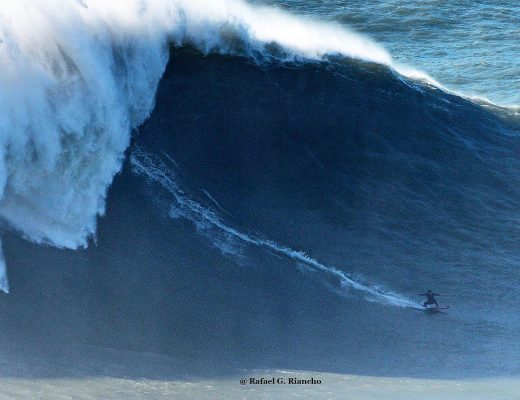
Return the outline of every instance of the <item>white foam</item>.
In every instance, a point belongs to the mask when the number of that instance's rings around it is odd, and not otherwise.
[[[124,151],[129,144],[131,128],[143,122],[152,109],[155,90],[167,62],[165,46],[166,32],[161,38],[157,31],[161,21],[157,15],[141,20],[137,2],[115,2],[85,1],[86,7],[80,2],[19,0],[0,4],[0,216],[29,240],[73,249],[86,246],[89,237],[95,233],[97,215],[104,215],[106,190],[120,169]],[[5,283],[7,277],[2,273],[0,280]]]

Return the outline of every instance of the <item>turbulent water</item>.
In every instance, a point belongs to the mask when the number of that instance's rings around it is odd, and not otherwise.
[[[1,352],[13,367],[0,369],[3,376],[19,378],[106,376],[102,366],[72,373],[64,367],[24,369],[28,344],[42,342],[41,353],[71,357],[67,351],[86,346],[157,353],[186,360],[201,360],[211,375],[226,375],[231,368],[286,368],[381,376],[448,377],[498,377],[519,373],[519,270],[520,118],[513,104],[518,102],[517,5],[502,3],[492,8],[459,3],[450,12],[431,2],[405,6],[396,1],[375,2],[371,5],[304,2],[279,2],[253,6],[238,1],[28,1],[0,4],[0,209],[5,265],[1,281],[4,293],[0,308],[5,323],[0,330]],[[446,314],[432,315],[420,311],[421,293],[430,288],[441,294],[438,301],[451,307]],[[163,371],[146,371],[147,378],[166,379]]]

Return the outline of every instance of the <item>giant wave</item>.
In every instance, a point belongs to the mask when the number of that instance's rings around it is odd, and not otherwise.
[[[506,113],[495,113],[457,95],[397,74],[386,51],[343,29],[297,18],[272,10],[252,8],[240,2],[69,2],[66,7],[52,2],[3,4],[1,57],[7,72],[2,75],[1,118],[5,177],[0,213],[17,234],[5,229],[3,239],[12,292],[0,306],[7,322],[0,333],[5,343],[48,341],[98,344],[198,357],[208,362],[232,362],[369,373],[432,374],[417,370],[417,358],[443,357],[444,375],[515,370],[512,354],[520,354],[514,332],[519,324],[509,315],[516,305],[512,291],[517,280],[519,169],[518,121]],[[422,314],[359,300],[363,299],[400,306],[416,305],[411,296],[434,283],[443,289],[443,300],[453,305],[448,318],[421,319]],[[451,334],[430,336],[424,347],[424,335],[434,328]],[[15,12],[23,4],[29,13]],[[476,342],[487,344],[475,352]]]
[[[145,120],[153,108],[155,92],[168,60],[168,46],[192,45],[205,53],[215,52],[248,56],[260,61],[278,60],[317,59],[331,53],[387,64],[391,64],[391,57],[382,49],[365,38],[339,27],[300,19],[266,8],[255,8],[235,0],[217,1],[66,1],[49,0],[42,2],[23,1],[1,4],[0,60],[2,71],[0,78],[0,130],[2,134],[0,165],[0,216],[30,241],[71,249],[87,246],[89,237],[95,236],[97,216],[103,216],[106,192],[115,174],[120,170],[124,152],[130,142],[130,132]],[[5,266],[1,267],[1,289],[8,291]]]

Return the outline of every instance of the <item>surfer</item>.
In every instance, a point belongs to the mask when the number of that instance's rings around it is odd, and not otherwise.
[[[428,290],[426,293],[420,294],[419,295],[428,297],[427,298],[427,300],[423,303],[423,307],[425,307],[428,305],[434,304],[438,307],[439,306],[434,296],[438,296],[441,294],[433,293],[432,290]]]

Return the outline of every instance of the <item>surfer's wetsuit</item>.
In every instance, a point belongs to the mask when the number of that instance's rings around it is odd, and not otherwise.
[[[423,307],[426,307],[427,305],[436,304],[434,305],[438,306],[438,304],[434,296],[438,296],[441,294],[433,293],[430,289],[428,292],[421,294],[419,294],[419,295],[428,297],[427,298],[427,300],[423,303]]]

